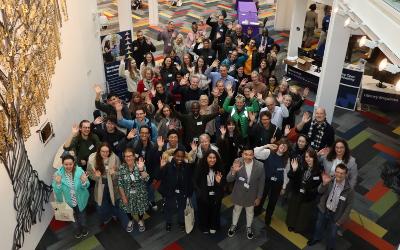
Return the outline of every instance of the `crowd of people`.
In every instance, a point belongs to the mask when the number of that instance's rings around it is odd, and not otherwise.
[[[71,136],[65,143],[61,166],[54,176],[53,187],[58,201],[65,200],[75,213],[76,239],[88,235],[85,210],[90,202],[95,203],[101,224],[105,225],[119,216],[127,232],[133,231],[136,217],[138,231],[145,232],[144,214],[163,210],[167,232],[172,230],[176,213],[179,228],[184,229],[184,211],[188,198],[193,204],[199,229],[206,234],[214,234],[219,230],[222,198],[231,194],[233,205],[232,222],[227,233],[230,238],[237,232],[239,217],[244,207],[246,215],[246,237],[251,240],[255,234],[252,225],[253,218],[264,211],[264,204],[268,198],[265,215],[265,225],[270,226],[276,204],[282,195],[288,198],[288,211],[286,221],[289,231],[300,233],[315,231],[308,244],[314,244],[322,239],[324,227],[328,227],[328,248],[334,248],[336,233],[349,216],[357,177],[357,166],[346,141],[335,138],[334,128],[327,122],[324,108],[318,107],[312,115],[309,111],[301,114],[301,107],[310,90],[290,86],[285,79],[280,80],[274,75],[281,47],[269,36],[268,29],[263,27],[258,35],[243,31],[242,25],[225,24],[224,15],[209,17],[204,24],[193,23],[191,32],[184,36],[176,30],[171,20],[165,30],[159,33],[158,39],[164,42],[164,58],[161,66],[156,63],[152,54],[157,49],[141,30],[136,32],[137,38],[133,43],[134,58],[121,58],[120,76],[125,77],[131,97],[129,102],[122,101],[115,93],[108,93],[102,101],[103,88],[95,85],[95,108],[93,121],[85,120],[73,126]],[[161,203],[156,203],[155,191],[162,195]]]

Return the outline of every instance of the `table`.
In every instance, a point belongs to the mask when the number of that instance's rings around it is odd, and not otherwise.
[[[379,81],[368,75],[364,75],[362,79],[362,90],[360,103],[365,104],[376,106],[386,110],[391,110],[398,111],[400,108],[400,92],[395,90],[395,85],[391,84],[384,84],[387,88],[380,88],[376,86]]]

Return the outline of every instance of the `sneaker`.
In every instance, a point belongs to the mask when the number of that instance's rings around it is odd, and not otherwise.
[[[171,232],[172,228],[172,227],[171,223],[167,223],[166,226],[166,230],[167,232]]]
[[[141,219],[138,223],[139,227],[139,232],[144,232],[145,230],[145,226],[143,221]]]
[[[216,230],[212,229],[211,228],[209,232],[211,233],[209,234],[215,234],[216,232]]]
[[[156,203],[155,202],[151,202],[151,206],[153,211],[157,211],[158,209],[158,207]]]
[[[133,221],[129,221],[127,226],[126,229],[127,232],[132,232],[133,230]]]
[[[89,233],[87,229],[82,229],[81,234],[82,237],[86,237],[88,234]]]
[[[74,236],[76,239],[80,239],[82,236],[81,232],[76,232],[74,235]]]
[[[228,237],[233,237],[235,235],[237,228],[237,226],[235,225],[231,225],[228,231]]]
[[[247,227],[247,238],[249,239],[253,239],[254,235],[252,231],[251,227]]]

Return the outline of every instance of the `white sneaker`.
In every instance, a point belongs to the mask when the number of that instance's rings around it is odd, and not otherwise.
[[[138,223],[139,227],[139,232],[144,232],[145,230],[145,226],[143,221],[141,219]]]
[[[133,221],[129,221],[127,226],[126,229],[127,232],[132,232],[133,230]]]

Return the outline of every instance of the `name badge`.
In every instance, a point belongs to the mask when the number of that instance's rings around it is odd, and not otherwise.
[[[197,126],[201,126],[202,125],[202,121],[198,122],[197,121]]]
[[[134,174],[130,174],[130,177],[132,181],[135,181],[135,177]]]
[[[249,189],[249,184],[248,183],[244,183],[244,187],[247,189]]]
[[[239,181],[245,181],[245,178],[241,177],[239,177]]]
[[[169,126],[170,123],[168,122],[167,121],[166,126]]]
[[[178,104],[182,103],[180,101],[176,101],[176,104],[180,105]]]
[[[223,32],[223,29],[222,28],[218,31]]]
[[[339,199],[343,201],[346,201],[346,197],[342,196],[340,196]]]
[[[285,169],[283,168],[277,168],[277,171],[283,171]]]
[[[303,193],[304,195],[305,191],[304,189],[300,189],[300,191],[299,189],[300,193]]]
[[[171,46],[171,43],[168,43],[168,46]]]
[[[313,176],[313,180],[320,180],[320,177],[319,176],[315,176],[314,178]]]
[[[109,168],[109,166],[107,165],[105,165],[105,169],[108,170]]]
[[[213,56],[209,56],[207,57],[211,59],[212,57]]]
[[[118,145],[118,141],[116,141],[112,144],[115,146]]]
[[[214,191],[210,191],[209,194],[210,196],[214,196],[215,194],[215,192]]]
[[[175,193],[179,194],[181,192],[179,191],[181,190],[177,189],[176,188]]]
[[[92,143],[91,147],[90,145],[88,149],[91,150],[95,147],[94,146]]]
[[[277,178],[275,177],[271,177],[272,182],[273,181],[277,181]]]
[[[229,53],[230,55],[232,52],[232,50],[228,51]]]
[[[130,191],[131,194],[136,194],[136,190],[132,189]]]
[[[168,77],[172,77],[172,74],[168,74]]]

